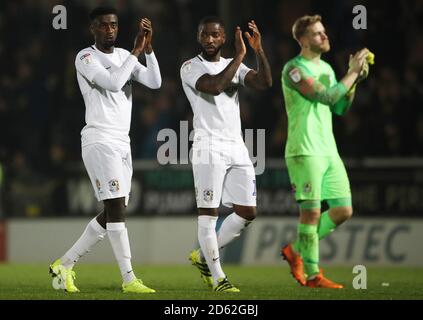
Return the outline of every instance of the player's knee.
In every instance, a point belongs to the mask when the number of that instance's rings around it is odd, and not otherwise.
[[[319,208],[307,209],[301,208],[300,211],[300,223],[307,224],[317,225],[319,222],[321,215],[321,209]]]
[[[352,217],[353,211],[352,207],[350,206],[346,207],[339,207],[337,211],[337,214],[339,222],[341,223],[345,221],[346,221]]]
[[[125,220],[125,214],[124,216],[125,208],[125,199],[124,197],[122,198],[110,199],[104,200],[105,211],[107,212],[107,222],[124,222]]]
[[[217,208],[199,208],[198,211],[198,215],[203,215],[214,216],[218,216],[218,212]]]
[[[245,219],[249,221],[253,221],[256,217],[256,207],[237,206],[235,206],[235,213]]]
[[[350,205],[349,207],[345,207],[344,213],[344,217],[346,221],[347,220],[351,218],[353,214],[353,209]]]

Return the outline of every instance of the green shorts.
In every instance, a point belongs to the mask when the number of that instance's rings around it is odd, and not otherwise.
[[[323,157],[325,156],[296,156],[294,157],[289,157],[285,159],[292,187],[295,193],[295,197],[297,201],[304,200],[323,200],[345,198],[351,198],[351,191],[348,176],[344,164],[339,156]]]

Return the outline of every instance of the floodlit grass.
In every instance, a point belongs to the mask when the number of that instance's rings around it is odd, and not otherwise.
[[[423,299],[423,268],[385,267],[372,267],[367,269],[367,290],[355,290],[352,285],[352,281],[355,275],[350,268],[342,267],[328,267],[325,271],[325,276],[346,286],[342,290],[319,289],[312,289],[299,286],[291,277],[286,266],[244,266],[224,265],[224,269],[230,281],[240,288],[241,293],[215,293],[204,285],[196,268],[190,265],[182,266],[133,266],[137,276],[143,279],[144,283],[158,291],[154,294],[122,294],[121,289],[121,280],[117,265],[98,265],[78,264],[75,269],[77,276],[75,283],[82,292],[75,294],[70,294],[60,291],[55,291],[51,285],[51,278],[48,272],[48,263],[44,265],[0,264],[0,299],[29,300],[35,299],[40,300],[130,300],[134,299],[145,300],[259,300],[348,299]]]

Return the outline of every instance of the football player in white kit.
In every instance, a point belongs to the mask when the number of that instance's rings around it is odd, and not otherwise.
[[[90,29],[96,43],[80,51],[77,55],[75,61],[78,83],[86,106],[85,125],[81,132],[82,158],[98,200],[104,202],[104,210],[89,222],[83,234],[67,252],[50,266],[50,271],[53,277],[53,286],[57,289],[63,289],[69,292],[79,292],[74,283],[75,274],[72,269],[75,263],[97,243],[107,235],[109,239],[123,279],[122,291],[132,293],[151,293],[156,291],[144,285],[142,281],[136,278],[131,266],[131,253],[125,221],[125,209],[127,205],[131,186],[132,164],[129,134],[132,104],[132,81],[136,81],[152,89],[158,89],[161,85],[161,78],[159,66],[152,48],[152,38],[153,30],[150,20],[143,18],[139,23],[139,29],[132,52],[114,46],[118,31],[118,19],[116,9],[108,7],[99,7],[90,12],[91,24]],[[146,67],[139,63],[138,56],[145,52]]]
[[[192,162],[198,212],[198,237],[200,248],[191,252],[189,258],[194,266],[198,268],[205,283],[214,290],[220,292],[239,292],[239,289],[230,283],[222,269],[219,257],[219,250],[240,235],[241,231],[256,217],[256,190],[254,169],[242,137],[238,92],[240,85],[262,90],[272,87],[271,71],[261,43],[261,35],[254,20],[249,22],[248,26],[252,33],[245,32],[244,34],[256,55],[258,65],[257,70],[250,69],[242,63],[247,51],[240,26],[235,29],[235,55],[233,60],[221,57],[221,48],[226,39],[223,22],[217,17],[206,17],[201,20],[198,27],[198,41],[202,48],[202,53],[182,64],[180,72],[183,88],[192,108],[194,115],[193,120],[194,134]],[[218,216],[218,209],[221,199],[224,206],[233,207],[234,212],[225,218],[217,234],[215,229]]]

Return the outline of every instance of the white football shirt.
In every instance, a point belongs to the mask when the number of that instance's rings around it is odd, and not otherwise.
[[[86,124],[81,132],[82,146],[100,142],[105,143],[115,141],[129,143],[129,135],[132,106],[132,80],[137,81],[153,89],[159,88],[161,84],[160,70],[154,54],[146,55],[147,68],[139,63],[137,58],[128,51],[121,48],[114,48],[113,53],[108,54],[98,50],[94,45],[80,51],[77,55],[75,61],[78,82],[86,107],[85,120]]]
[[[217,96],[198,91],[195,87],[197,81],[202,75],[207,74],[214,75],[219,73],[225,69],[232,59],[220,58],[219,62],[209,62],[199,55],[187,61],[181,67],[180,74],[184,91],[191,105],[194,115],[193,119],[194,135],[194,144],[204,141],[212,141],[217,143],[234,142],[243,143],[241,132],[241,125],[239,104],[238,89],[239,85],[244,85],[244,79],[246,75],[251,69],[241,64],[231,82],[231,86]]]

